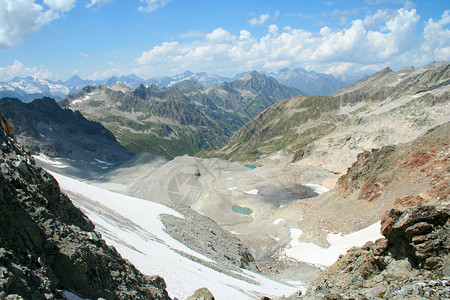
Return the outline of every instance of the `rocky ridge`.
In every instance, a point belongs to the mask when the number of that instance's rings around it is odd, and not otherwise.
[[[36,166],[29,152],[18,146],[8,134],[11,128],[6,120],[0,115],[1,124],[0,137],[0,251],[0,299],[61,299],[71,293],[84,298],[129,299],[169,299],[163,279],[157,276],[153,277],[143,275],[133,266],[121,257],[114,248],[108,246],[95,231],[94,225],[80,210],[73,205],[66,195],[62,194],[55,179],[41,168]]]

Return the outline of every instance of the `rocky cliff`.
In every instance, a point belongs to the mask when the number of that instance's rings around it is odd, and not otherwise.
[[[1,115],[0,140],[0,299],[61,299],[72,293],[84,298],[127,299],[169,299],[163,278],[144,276],[136,268],[121,257],[114,248],[108,246],[95,231],[94,226],[80,210],[74,206],[68,197],[61,192],[55,179],[41,168],[37,167],[29,152],[18,146],[8,134],[10,126]]]

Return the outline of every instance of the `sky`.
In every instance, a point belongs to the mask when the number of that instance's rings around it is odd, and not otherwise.
[[[276,72],[283,68],[298,68],[337,75],[352,75],[371,74],[388,66],[395,71],[408,66],[420,67],[433,61],[450,60],[450,2],[446,0],[427,1],[395,0],[325,0],[310,1],[296,0],[229,0],[225,1],[197,0],[0,0],[0,81],[7,81],[15,77],[33,76],[43,79],[66,80],[75,74],[83,78],[100,79],[115,75],[119,76],[133,73],[145,79],[180,74],[187,70],[231,77],[239,73],[252,70]]]

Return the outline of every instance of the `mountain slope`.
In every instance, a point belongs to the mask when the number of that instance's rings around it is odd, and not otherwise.
[[[62,109],[52,98],[41,98],[27,104],[12,98],[2,98],[0,102],[0,110],[8,120],[12,123],[16,140],[29,149],[34,154],[41,154],[71,161],[76,165],[76,160],[82,164],[78,167],[83,168],[85,172],[92,167],[101,170],[108,168],[115,164],[120,164],[134,155],[118,143],[113,134],[99,123],[88,121],[78,112]],[[103,165],[97,162],[102,161]]]
[[[227,146],[216,152],[200,154],[208,156],[216,156],[244,161],[251,161],[259,159],[278,160],[306,165],[318,165],[334,172],[344,173],[345,169],[351,165],[361,151],[386,145],[409,141],[419,136],[435,126],[448,121],[450,117],[447,112],[449,108],[449,63],[436,63],[407,73],[403,70],[395,73],[387,69],[370,76],[339,92],[327,97],[308,96],[299,96],[281,101],[270,107],[249,122],[234,134]]]
[[[115,249],[108,246],[94,230],[94,225],[79,209],[75,207],[66,195],[62,194],[55,179],[42,169],[36,166],[32,157],[27,153],[21,150],[5,132],[3,128],[6,122],[1,115],[0,139],[1,147],[0,158],[2,162],[0,173],[0,249],[1,274],[0,283],[2,298],[9,299],[60,299],[76,295],[80,297],[118,299],[169,299],[163,278],[145,276],[132,265],[121,257]]]
[[[202,149],[212,148],[216,146],[223,145],[230,133],[229,127],[222,127],[220,123],[193,103],[176,88],[163,90],[154,85],[147,88],[142,85],[132,91],[127,91],[123,89],[110,88],[106,86],[96,87],[87,87],[75,94],[69,96],[59,103],[63,107],[81,111],[88,119],[100,122],[113,133],[122,145],[134,152],[149,152],[171,158],[178,155],[182,155],[187,153],[192,154]]]

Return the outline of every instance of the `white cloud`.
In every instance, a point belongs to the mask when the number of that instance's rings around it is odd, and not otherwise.
[[[80,55],[81,56],[85,58],[89,58],[90,57],[89,54],[81,52]]]
[[[219,43],[223,43],[230,42],[233,38],[233,37],[230,32],[220,27],[219,27],[212,32],[207,34],[206,37],[206,39],[211,41]]]
[[[369,29],[379,29],[380,26],[385,26],[386,22],[391,18],[392,18],[392,14],[388,11],[379,9],[375,14],[366,16],[363,21],[366,28]]]
[[[72,10],[75,6],[76,0],[44,0],[44,3],[49,6],[51,10],[57,11],[61,11],[66,12]]]
[[[23,77],[30,76],[41,79],[46,79],[51,78],[52,74],[49,70],[41,68],[31,67],[26,67],[21,61],[15,60],[12,65],[4,67],[0,67],[0,81],[8,81],[15,77]]]
[[[279,29],[277,25],[273,24],[272,23],[269,27],[269,32],[273,35],[275,36],[278,35],[278,31]]]
[[[262,25],[270,18],[270,15],[268,14],[261,14],[259,17],[251,18],[248,22],[251,26]]]
[[[450,30],[442,28],[446,25],[450,23],[450,10],[446,10],[442,15],[440,20],[436,21],[429,19],[426,23],[424,31],[422,46],[421,50],[425,55],[421,57],[422,61],[432,60],[434,58],[437,60],[450,60]]]
[[[92,1],[85,6],[88,8],[90,8],[96,5],[98,6],[96,7],[100,7],[108,3],[114,1],[112,0],[90,0]]]
[[[417,26],[420,18],[415,9],[409,10],[403,8],[396,11],[378,11],[363,20],[359,19],[353,20],[347,28],[342,29],[322,27],[318,33],[289,27],[281,29],[274,24],[269,26],[267,34],[259,38],[253,37],[249,31],[243,29],[236,36],[221,27],[194,41],[183,43],[178,41],[166,42],[151,49],[140,56],[136,62],[138,67],[132,71],[144,77],[150,75],[162,75],[182,72],[187,69],[194,71],[204,71],[228,75],[233,75],[239,72],[254,69],[269,71],[276,71],[281,67],[304,67],[305,69],[340,74],[377,71],[389,65],[393,68],[409,65],[421,65],[433,60],[450,60],[450,31],[444,28],[450,21],[450,11],[446,11],[439,20],[429,20],[426,24],[422,37],[418,35]]]
[[[320,29],[320,34],[324,36],[328,35],[331,31],[331,29],[329,27],[325,26]]]
[[[281,11],[277,10],[274,15],[273,18],[274,21],[279,17],[280,13],[280,12]]]
[[[159,8],[163,7],[171,1],[172,0],[140,0],[140,1],[145,3],[145,5],[137,7],[139,12],[144,12],[149,13],[154,11],[158,9]]]
[[[75,5],[75,0],[44,0],[44,3],[50,8],[45,10],[42,5],[35,3],[35,0],[0,0],[0,49],[5,48],[10,48],[15,46],[23,40],[25,36],[32,34],[40,30],[44,26],[54,20],[59,18],[61,12],[66,12],[72,9]]]
[[[251,38],[251,33],[249,31],[245,30],[241,30],[240,33],[239,39],[242,40],[247,40]]]

